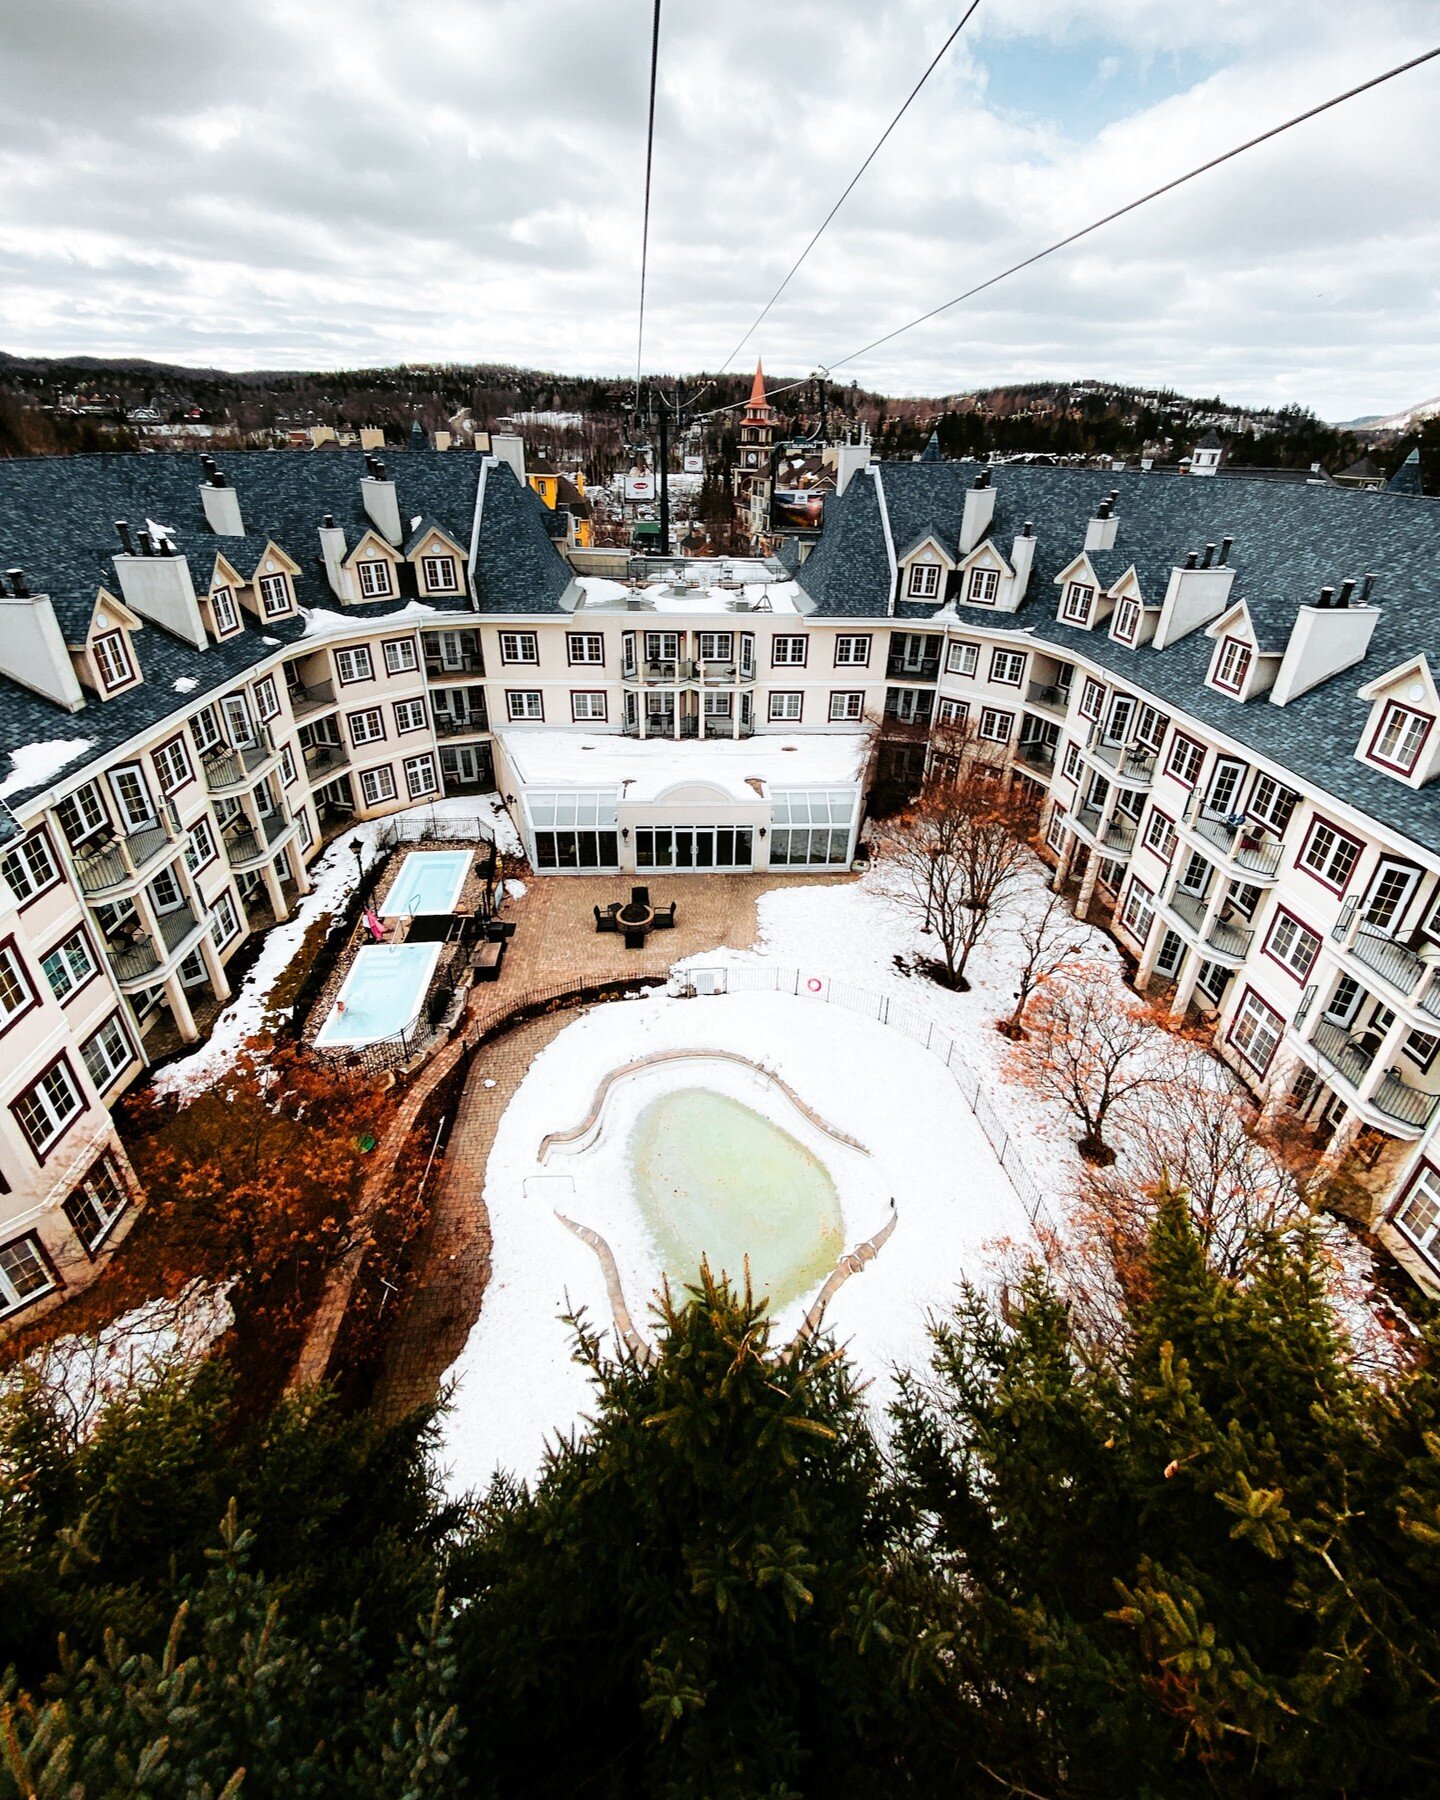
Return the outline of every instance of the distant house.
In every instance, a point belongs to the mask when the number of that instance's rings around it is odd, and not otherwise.
[[[1381,489],[1385,483],[1385,475],[1367,454],[1334,475],[1333,479],[1338,485],[1367,489]]]

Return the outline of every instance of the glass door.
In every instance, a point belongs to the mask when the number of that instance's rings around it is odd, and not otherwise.
[[[123,826],[127,834],[157,823],[157,817],[145,779],[138,766],[128,765],[111,772],[110,780]]]

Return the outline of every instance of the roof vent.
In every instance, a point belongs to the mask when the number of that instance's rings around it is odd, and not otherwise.
[[[128,521],[115,521],[115,527],[121,543],[123,555],[135,555],[135,550]]]
[[[1034,533],[1033,528],[1033,522],[1028,519],[1024,521],[1020,535],[1023,539],[1033,537]]]
[[[1206,543],[1202,559],[1199,566],[1203,569],[1207,569],[1211,567],[1216,547],[1214,542]]]
[[[988,468],[981,471],[976,477],[973,484],[974,488],[978,490],[983,490],[989,487],[991,483],[991,474]]]
[[[323,519],[323,527],[326,529],[335,529],[335,523],[334,515],[327,513]]]
[[[1377,577],[1374,572],[1367,572],[1362,579],[1359,597],[1359,604],[1368,605]]]
[[[29,589],[24,570],[17,568],[13,568],[8,571],[13,590],[15,596],[21,598],[29,597]]]
[[[1184,567],[1188,570],[1192,570],[1196,568],[1198,564],[1198,553],[1193,550],[1187,553]]]
[[[1096,517],[1102,519],[1108,519],[1111,515],[1113,508],[1113,501],[1108,497],[1102,500],[1097,510]]]
[[[1317,603],[1317,607],[1322,610],[1331,609],[1334,603],[1334,589],[1330,586],[1324,586],[1320,591]]]
[[[1348,608],[1351,602],[1351,598],[1357,584],[1353,578],[1346,578],[1342,583],[1335,603],[1337,608]]]
[[[1227,535],[1221,541],[1218,560],[1218,566],[1226,566],[1233,539]]]

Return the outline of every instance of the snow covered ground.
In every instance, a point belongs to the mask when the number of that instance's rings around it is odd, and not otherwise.
[[[899,1225],[874,1262],[840,1288],[827,1320],[867,1378],[877,1410],[893,1394],[892,1368],[925,1362],[927,1311],[946,1308],[960,1278],[987,1279],[987,1244],[1029,1238],[1025,1212],[947,1068],[918,1044],[868,1018],[784,995],[746,994],[686,1000],[658,996],[596,1009],[561,1033],[537,1058],[503,1116],[487,1166],[485,1192],[494,1242],[492,1275],[479,1321],[452,1374],[458,1385],[445,1426],[445,1451],[454,1490],[483,1486],[498,1468],[533,1477],[547,1440],[569,1430],[586,1412],[592,1393],[560,1315],[583,1306],[593,1326],[610,1328],[611,1314],[601,1267],[593,1251],[554,1218],[557,1210],[601,1233],[615,1254],[630,1311],[642,1330],[660,1271],[659,1255],[626,1180],[622,1141],[637,1102],[663,1091],[699,1086],[729,1092],[819,1152],[839,1190],[847,1249],[873,1236],[888,1219],[890,1196],[897,1199]],[[753,1075],[705,1073],[672,1062],[636,1077],[602,1155],[537,1157],[544,1135],[578,1124],[604,1074],[652,1051],[677,1048],[728,1049],[753,1058],[790,1085],[808,1106],[866,1146],[868,1158],[800,1127],[788,1102]],[[776,1324],[782,1337],[799,1325],[813,1294],[789,1307]]]
[[[169,1370],[196,1362],[232,1322],[232,1313],[224,1290],[193,1281],[173,1298],[155,1298],[119,1317],[95,1334],[70,1334],[46,1344],[0,1378],[0,1397],[17,1390],[25,1377],[35,1376],[57,1407],[65,1432],[74,1442],[86,1436],[111,1398],[156,1384]]]
[[[462,819],[478,821],[481,834],[492,837],[503,854],[518,854],[522,844],[498,794],[447,798],[356,825],[355,831],[333,841],[310,868],[312,891],[302,898],[289,919],[271,930],[257,959],[234,998],[219,1015],[208,1039],[194,1053],[167,1066],[154,1078],[154,1091],[162,1097],[191,1095],[210,1085],[228,1068],[241,1044],[265,1030],[271,993],[298,950],[310,925],[320,916],[340,911],[357,882],[356,860],[348,845],[358,836],[366,868],[374,861],[376,838],[389,825]]]

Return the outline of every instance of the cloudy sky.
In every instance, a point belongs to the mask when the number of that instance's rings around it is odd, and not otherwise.
[[[7,119],[0,151],[0,348],[27,353],[134,354],[235,368],[493,359],[586,373],[634,367],[650,0],[225,0],[0,0]],[[1307,106],[1440,41],[1436,0],[981,0],[979,11],[740,360],[795,374],[829,363],[1089,219]],[[856,380],[894,392],[945,393],[996,381],[1093,374],[1256,402],[1302,401],[1331,419],[1390,410],[1440,392],[1440,230],[1433,173],[1440,164],[1440,60],[1312,122],[844,369]],[[646,367],[713,368],[735,344],[962,12],[964,0],[664,0]]]

